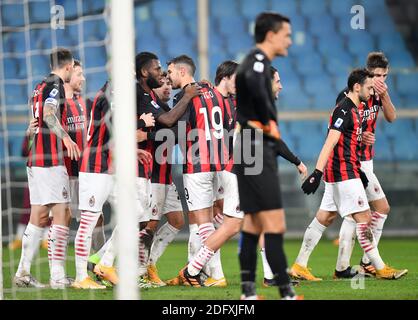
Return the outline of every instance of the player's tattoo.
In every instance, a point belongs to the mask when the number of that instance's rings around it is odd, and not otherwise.
[[[47,124],[49,129],[54,133],[61,139],[63,139],[68,136],[68,134],[63,128],[60,123],[55,114],[54,107],[54,106],[49,104],[45,104],[44,109],[44,120]]]

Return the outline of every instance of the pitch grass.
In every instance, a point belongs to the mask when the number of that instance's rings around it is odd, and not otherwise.
[[[332,280],[338,248],[328,240],[322,240],[313,253],[310,260],[310,266],[314,275],[324,278],[322,282],[302,282],[296,290],[298,294],[303,294],[307,300],[320,300],[337,299],[341,300],[360,299],[385,299],[389,300],[408,299],[418,299],[418,239],[382,239],[379,247],[383,258],[389,264],[399,268],[406,268],[410,271],[407,276],[397,281],[366,279],[364,285],[364,289],[352,289],[350,280]],[[140,290],[141,298],[145,300],[197,300],[201,299],[210,300],[234,300],[239,298],[240,294],[239,266],[237,252],[237,242],[231,241],[222,248],[222,257],[223,267],[229,287],[223,288],[166,287]],[[3,268],[5,299],[36,299],[59,300],[63,299],[84,300],[93,299],[102,300],[115,298],[112,289],[93,291],[70,289],[63,291],[57,291],[49,289],[38,290],[28,289],[20,289],[16,291],[11,289],[11,279],[19,261],[20,250],[11,252],[4,246]],[[185,264],[187,256],[187,242],[177,242],[170,245],[158,264],[160,277],[165,280],[174,277]],[[48,282],[49,273],[45,250],[41,250],[41,258],[38,258],[33,274],[44,283]],[[260,256],[258,256],[257,282],[258,294],[264,295],[269,300],[278,298],[277,288],[263,288],[261,284],[263,275]],[[301,242],[300,240],[286,240],[285,247],[289,263],[293,262],[299,250]],[[68,274],[73,277],[75,273],[73,246],[69,250]],[[361,256],[361,252],[357,243],[353,254],[352,263],[357,264]],[[10,269],[10,260],[13,256],[14,270]]]

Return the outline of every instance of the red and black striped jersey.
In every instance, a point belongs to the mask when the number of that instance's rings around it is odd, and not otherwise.
[[[49,104],[54,106],[57,119],[61,119],[62,112],[65,107],[65,92],[62,79],[58,76],[51,73],[51,74],[35,87],[35,88],[29,102],[33,117],[38,119],[38,128],[33,138],[33,142],[29,152],[27,164],[28,167],[47,167],[63,165],[64,164],[63,155],[62,141],[58,138],[56,134],[51,131],[44,119],[43,113],[45,104]]]
[[[181,120],[186,122],[186,139],[179,139],[179,143],[185,157],[185,163],[183,166],[183,173],[213,172],[216,171],[222,171],[229,159],[228,151],[224,142],[224,114],[225,110],[223,97],[218,91],[213,89],[205,83],[199,83],[202,89],[202,95],[193,98],[190,102]],[[184,94],[184,89],[175,96],[175,101],[179,101]]]
[[[87,112],[85,104],[81,96],[75,96],[71,99],[66,99],[65,107],[62,114],[62,124],[63,128],[67,131],[70,137],[78,146],[81,151],[83,151],[85,146],[86,138],[85,132],[87,124]],[[71,177],[76,177],[78,176],[80,161],[78,160],[72,160],[66,156],[64,158],[65,165],[67,169],[68,175]]]
[[[83,153],[79,172],[96,173],[112,173],[112,152],[110,146],[112,116],[111,103],[108,98],[110,95],[110,85],[108,81],[96,95],[93,102],[86,132],[86,146]]]
[[[224,115],[224,126],[226,135],[224,140],[226,144],[228,152],[229,158],[228,162],[225,166],[224,170],[231,172],[233,165],[233,140],[236,122],[236,100],[234,96],[230,95],[227,97],[223,97],[224,101],[225,110]]]
[[[370,97],[367,103],[361,102],[358,107],[360,116],[362,120],[362,126],[363,132],[367,131],[375,133],[377,120],[380,108],[382,108],[382,102],[378,95],[376,94]],[[374,145],[367,145],[362,143],[361,146],[360,161],[366,161],[374,159]],[[337,96],[337,104],[348,92],[348,88],[346,88]]]
[[[352,179],[359,178],[360,162],[360,149],[362,134],[361,118],[357,107],[350,98],[346,97],[336,106],[330,118],[328,129],[328,131],[332,129],[340,131],[341,135],[339,140],[328,159],[328,161],[324,171],[324,181],[329,182],[338,182]]]

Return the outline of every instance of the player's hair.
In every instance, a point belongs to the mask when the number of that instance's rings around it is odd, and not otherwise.
[[[223,62],[217,67],[215,79],[215,85],[218,86],[223,78],[226,77],[230,78],[236,71],[238,67],[238,63],[234,61],[230,60],[228,60]]]
[[[168,74],[167,71],[163,71],[162,73],[162,77],[165,78],[169,75]]]
[[[60,47],[53,50],[50,55],[50,64],[51,70],[59,69],[63,68],[66,64],[71,63],[73,60],[73,56],[70,50],[63,48]]]
[[[194,76],[196,69],[195,63],[194,62],[192,58],[186,55],[181,55],[172,59],[167,62],[167,65],[174,64],[186,64],[189,68],[189,69],[191,76]]]
[[[80,60],[74,59],[74,67],[82,67],[82,64]]]
[[[352,71],[349,76],[347,84],[349,91],[353,92],[353,88],[356,83],[363,85],[365,82],[367,78],[372,78],[373,74],[366,69],[364,68],[357,68]]]
[[[273,66],[270,66],[270,72],[272,81],[274,78],[274,74],[279,71]]]
[[[262,12],[257,16],[255,26],[254,38],[256,43],[261,43],[265,40],[266,34],[270,31],[277,32],[281,29],[284,22],[290,23],[290,19],[287,17],[278,13],[272,12]]]
[[[381,68],[385,69],[388,67],[389,63],[388,59],[386,57],[383,52],[370,52],[367,57],[367,60],[366,65],[368,70],[371,70],[377,68]]]
[[[158,60],[158,56],[156,54],[149,52],[141,52],[137,54],[135,58],[135,65],[136,77],[138,81],[141,77],[141,69],[148,66],[149,63],[153,60]]]

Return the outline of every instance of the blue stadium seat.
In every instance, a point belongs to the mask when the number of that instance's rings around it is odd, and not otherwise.
[[[243,33],[242,34],[238,33],[235,37],[228,37],[225,42],[226,42],[227,51],[232,55],[236,55],[238,53],[245,53],[249,51],[249,49],[253,47],[253,41],[251,36],[247,34]]]
[[[225,48],[224,37],[222,37],[219,33],[213,32],[209,32],[209,42],[208,44],[209,48],[208,49],[210,54],[212,54],[225,51]]]
[[[299,143],[299,147],[298,156],[304,161],[309,160],[313,161],[317,160],[318,157],[325,141],[325,137],[322,136],[317,134],[307,134],[302,138],[300,138]]]
[[[91,20],[84,20],[83,24],[84,38],[84,42],[93,41],[101,41],[105,39],[107,31],[107,26],[105,21],[101,18],[97,19]]]
[[[18,69],[18,60],[13,58],[4,58],[3,62],[4,66],[4,75],[5,79],[14,79],[17,77]]]
[[[7,93],[5,97],[6,107],[8,110],[12,109],[16,106],[25,105],[27,105],[28,97],[26,85],[14,84],[5,84],[5,92]]]
[[[397,89],[399,94],[403,95],[407,95],[415,93],[418,81],[418,73],[416,72],[417,73],[403,74],[399,74],[397,77]]]
[[[56,37],[58,46],[68,47],[72,47],[78,45],[79,41],[78,32],[78,26],[77,24],[73,24],[71,25],[66,25],[65,29],[59,29],[55,30],[56,34]]]
[[[386,53],[393,52],[401,50],[401,51],[406,50],[405,43],[399,32],[393,31],[393,32],[381,34],[377,36],[378,42],[377,40],[379,50],[380,50]]]
[[[403,101],[403,105],[405,108],[412,109],[418,109],[418,95],[415,93],[411,93],[406,95],[405,94]],[[395,106],[397,105],[395,100],[393,94],[391,94],[391,99]]]
[[[15,27],[24,26],[24,6],[21,4],[1,4],[0,8],[3,27]]]
[[[374,51],[376,47],[374,39],[369,33],[363,30],[355,31],[348,35],[347,42],[347,48],[350,53],[354,55],[358,59],[357,63],[361,64],[366,58],[369,52]]]
[[[71,0],[55,0],[55,4],[63,6],[65,10],[65,18],[70,20],[74,19],[78,16],[77,1]]]
[[[226,60],[228,60],[229,59],[225,52],[223,51],[217,51],[219,52],[214,52],[210,57],[210,79],[213,80],[214,80],[216,74],[216,70],[219,65],[220,64]]]
[[[241,33],[241,34],[246,33],[247,33],[247,31],[246,27],[247,27],[245,19],[242,18],[242,16],[237,15],[232,17],[226,18],[219,18],[218,21],[219,32],[225,35],[234,37]]]
[[[278,101],[279,109],[292,111],[305,110],[309,109],[311,106],[311,100],[308,94],[304,92],[298,81],[290,83],[284,83],[282,92],[280,93]]]
[[[238,11],[238,8],[236,0],[231,0],[227,1],[221,0],[211,0],[210,2],[209,0],[210,15],[216,17],[224,17],[227,19],[236,15]]]
[[[103,12],[105,5],[105,0],[91,0],[87,1],[82,1],[83,7],[83,15],[89,15]]]
[[[390,137],[395,139],[395,141],[401,140],[408,139],[407,137],[410,137],[414,135],[413,124],[413,120],[409,119],[398,119],[398,120],[392,123],[387,123],[385,120],[382,124],[383,129],[386,136]]]
[[[3,163],[5,155],[4,146],[4,139],[2,135],[0,135],[0,163]]]
[[[337,24],[339,32],[343,35],[347,35],[348,36],[354,34],[352,33],[367,32],[365,31],[360,29],[353,29],[351,26],[351,20],[353,16],[354,15],[348,14],[342,14],[344,15],[340,16],[335,20]],[[367,23],[366,25],[366,29],[367,31]]]
[[[293,121],[289,122],[290,126],[289,125],[289,130],[292,135],[300,137],[304,137],[308,135],[316,135],[320,136],[323,132],[321,128],[322,122],[310,120],[299,120],[297,121]]]
[[[307,16],[314,15],[318,16],[321,15],[325,15],[327,12],[327,5],[326,1],[318,1],[304,0],[300,0],[300,10],[303,15]]]
[[[156,19],[157,21],[161,19],[165,19],[169,17],[174,17],[172,16],[178,17],[179,8],[177,6],[177,1],[165,0],[155,0],[150,3],[151,4],[151,8],[152,14]]]
[[[167,53],[169,57],[173,57],[178,56],[182,54],[193,55],[195,51],[195,44],[193,40],[185,36],[177,36],[179,37],[174,37],[167,40],[166,47],[167,49]]]
[[[296,1],[271,1],[271,10],[273,11],[280,12],[280,13],[290,17],[291,18],[291,22],[293,25],[293,18],[297,13],[298,9]]]
[[[313,53],[302,55],[300,56],[297,62],[296,67],[300,74],[305,75],[319,75],[323,73],[322,59],[320,55],[315,52],[311,52]]]
[[[4,52],[23,53],[27,52],[26,51],[26,47],[25,34],[22,30],[22,32],[12,32],[2,33],[4,49],[3,47]]]
[[[50,68],[49,64],[50,64],[48,55],[40,54],[42,55],[33,55],[31,56],[32,76],[46,76],[48,73]]]
[[[396,27],[391,17],[387,14],[386,13],[386,17],[383,17],[384,12],[379,12],[379,16],[366,20],[366,29],[372,34],[376,35],[388,33],[395,31],[396,31]]]
[[[42,23],[49,22],[50,20],[51,14],[50,16],[51,5],[49,0],[45,0],[43,1],[35,1],[37,2],[30,1],[29,4],[29,21],[31,24],[36,23]]]
[[[151,19],[147,19],[149,20],[144,20],[136,22],[135,27],[136,36],[139,37],[145,36],[147,35],[151,35],[155,36],[156,32],[156,27],[154,21]]]
[[[344,15],[347,15],[351,14],[351,10],[352,6],[358,3],[358,1],[352,0],[347,0],[343,1],[337,0],[331,0],[329,5],[329,9],[332,14],[337,17],[340,17]]]
[[[414,136],[411,140],[411,136],[405,136],[402,138],[395,139],[393,144],[394,158],[397,160],[409,161],[416,160],[418,156],[418,143],[416,138]]]
[[[338,75],[334,78],[334,85],[338,93],[339,93],[344,89],[347,87],[348,71],[346,74],[342,74]],[[336,95],[335,100],[337,97]]]
[[[39,46],[41,50],[42,49],[48,49],[52,48],[52,36],[51,29],[49,27],[41,29],[35,30],[34,31],[36,35],[36,38],[34,38],[34,45]],[[31,48],[33,48],[32,43],[31,44]]]
[[[269,7],[269,1],[267,0],[260,0],[256,1],[250,0],[242,0],[240,1],[241,5],[241,9],[242,15],[246,18],[251,21],[253,21],[257,15],[261,12],[266,11],[268,11]]]
[[[161,35],[165,37],[165,39],[172,38],[173,38],[173,34],[184,34],[185,32],[185,28],[184,19],[181,18],[177,16],[169,16],[164,19],[164,22],[159,24],[159,30]]]
[[[340,52],[338,53],[331,53],[327,56],[325,58],[325,66],[329,73],[338,76],[342,75],[346,80],[348,77],[349,72],[354,65],[355,65],[352,56],[346,52]]]
[[[86,46],[85,49],[85,59],[84,63],[86,68],[99,67],[104,67],[106,64],[107,60],[107,56],[106,47],[104,46]]]
[[[136,38],[136,51],[139,52],[144,51],[148,51],[156,53],[157,55],[163,51],[162,45],[161,38],[154,35],[149,34],[147,35],[140,36]]]
[[[313,37],[308,34],[304,32],[298,32],[294,35],[293,39],[293,43],[289,50],[289,55],[292,56],[296,56],[302,58],[306,56],[308,51],[309,52],[313,52],[315,51],[314,46],[314,42]]]
[[[325,73],[323,71],[322,73],[305,75],[304,80],[304,86],[305,90],[308,94],[315,95],[319,91],[325,92],[329,91],[328,95],[330,95],[329,89],[333,87],[333,85],[332,78]],[[327,89],[326,91],[324,90]]]
[[[392,68],[415,68],[415,62],[409,52],[409,51],[404,50],[406,51],[395,51],[387,54],[390,64]]]
[[[9,156],[14,157],[21,157],[22,146],[24,137],[24,133],[27,126],[22,126],[22,127],[21,131],[13,133],[13,134],[9,136]]]
[[[346,50],[347,51],[344,47],[344,45],[342,37],[337,34],[333,33],[334,34],[328,34],[328,36],[324,37],[319,37],[317,47],[319,52],[327,58],[328,56],[337,57],[341,54],[346,54]]]
[[[388,138],[385,134],[381,133],[378,133],[378,137],[377,138],[374,146],[375,148],[375,155],[374,159],[378,160],[379,161],[393,161],[394,157],[392,150],[392,142],[393,140]]]
[[[196,22],[197,20],[197,5],[195,0],[180,0],[179,3],[179,8],[182,13],[182,16],[186,17],[189,20],[193,20],[191,21]]]
[[[100,72],[88,73],[87,71],[86,76],[86,93],[88,97],[94,97],[95,95],[98,91],[105,83],[108,79],[108,76],[106,72]]]
[[[297,15],[291,18],[291,23],[292,31],[294,34],[294,35],[298,32],[306,32],[306,20],[303,16],[299,15]]]
[[[335,21],[333,17],[328,15],[309,15],[307,21],[308,21],[308,25],[307,30],[313,35],[318,36],[332,34],[336,34],[336,25]]]

